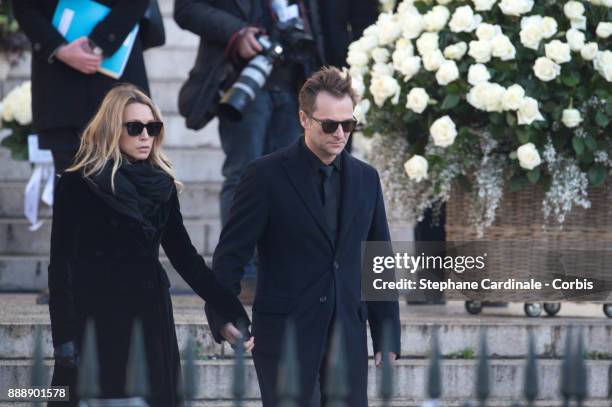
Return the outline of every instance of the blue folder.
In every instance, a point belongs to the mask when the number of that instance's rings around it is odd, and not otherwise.
[[[68,42],[70,42],[82,36],[88,36],[99,22],[104,19],[111,9],[109,7],[91,0],[60,0],[55,11],[52,21],[53,26],[61,33]],[[117,79],[121,77],[130,55],[135,40],[138,33],[139,26],[137,23],[127,36],[119,49],[112,55],[103,59],[99,69],[99,72]]]

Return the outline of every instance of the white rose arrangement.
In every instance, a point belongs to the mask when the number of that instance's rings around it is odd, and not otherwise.
[[[531,184],[539,184],[547,193],[542,210],[561,221],[574,205],[584,206],[585,188],[603,184],[612,170],[612,112],[612,0],[535,1],[531,0],[403,0],[389,7],[389,1],[380,1],[386,7],[376,23],[365,30],[363,36],[350,45],[347,62],[356,87],[363,97],[355,109],[366,136],[376,135],[372,155],[380,160],[382,182],[401,199],[388,200],[400,204],[406,218],[420,219],[424,210],[448,199],[451,185],[457,182],[474,193],[474,199],[487,207],[495,206],[502,194],[494,191],[515,192]],[[551,190],[573,182],[573,195]],[[486,219],[480,219],[480,224],[491,225],[495,210],[486,210]],[[575,171],[568,177],[559,162],[568,163]],[[564,196],[564,202],[552,202],[560,196]]]
[[[32,132],[31,86],[31,82],[27,81],[8,92],[0,104],[0,129],[9,129],[9,134],[2,139],[1,145],[11,150],[12,158],[18,160],[28,160],[27,145],[27,138]]]

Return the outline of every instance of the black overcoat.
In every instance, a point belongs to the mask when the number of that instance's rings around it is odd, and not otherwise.
[[[127,362],[133,321],[138,317],[143,323],[152,397],[151,406],[173,406],[180,360],[174,324],[168,278],[158,259],[160,243],[174,268],[198,295],[212,304],[232,320],[244,319],[248,322],[248,317],[240,303],[231,291],[220,286],[214,276],[192,244],[183,224],[176,188],[168,202],[162,205],[162,223],[155,238],[147,239],[141,226],[136,220],[115,211],[102,200],[79,173],[66,173],[58,182],[54,204],[49,273],[50,311],[53,342],[55,346],[74,339],[80,349],[86,318],[93,318],[96,327],[102,389],[104,396],[119,397],[124,394]]]
[[[252,162],[245,171],[237,188],[227,224],[223,229],[213,258],[213,268],[220,281],[237,292],[245,265],[257,246],[259,263],[256,292],[253,308],[254,361],[265,407],[275,406],[278,362],[286,323],[290,319],[296,323],[303,406],[315,391],[317,375],[329,346],[330,331],[333,319],[342,325],[348,362],[350,396],[347,405],[354,407],[367,406],[367,367],[368,361],[366,325],[368,319],[375,352],[381,351],[383,323],[388,319],[392,329],[392,350],[399,355],[400,345],[399,307],[397,301],[383,302],[365,302],[361,300],[361,245],[363,241],[390,241],[379,177],[375,169],[344,152],[342,156],[342,189],[338,239],[334,243],[330,237],[322,204],[313,180],[303,140],[298,140],[295,144]],[[207,304],[207,312],[213,333],[219,341],[219,329],[224,322]]]
[[[31,66],[33,125],[35,130],[39,132],[60,128],[70,128],[81,130],[94,115],[106,93],[119,82],[134,84],[148,94],[149,86],[143,56],[141,40],[137,37],[123,74],[118,80],[99,73],[88,75],[81,73],[51,56],[65,41],[61,34],[54,28],[51,21],[59,0],[19,0],[13,2],[15,17],[32,44],[32,59]],[[150,0],[95,0],[112,8],[109,14],[97,25],[89,36],[102,49],[105,56],[111,55],[117,50],[136,23],[140,22]],[[52,140],[46,140],[45,148],[56,148]]]

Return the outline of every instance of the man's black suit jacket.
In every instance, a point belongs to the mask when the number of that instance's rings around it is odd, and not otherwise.
[[[254,161],[246,169],[237,188],[227,224],[223,229],[213,259],[213,269],[220,282],[238,293],[245,264],[251,259],[255,245],[258,251],[259,266],[256,292],[253,309],[253,333],[256,343],[253,353],[256,369],[259,360],[278,361],[286,322],[291,319],[296,323],[302,390],[307,392],[313,387],[328,344],[332,319],[342,324],[349,360],[349,377],[354,406],[367,404],[367,361],[366,320],[369,321],[374,351],[381,351],[383,323],[388,320],[392,328],[392,351],[400,353],[400,328],[398,302],[362,302],[361,297],[361,245],[363,241],[386,241],[390,239],[379,178],[375,169],[344,152],[342,156],[342,193],[337,244],[333,243],[329,235],[320,195],[316,190],[303,141],[299,141],[290,146]],[[207,314],[215,339],[220,340],[219,330],[225,322],[207,307]],[[275,362],[266,369],[267,383],[276,383]]]

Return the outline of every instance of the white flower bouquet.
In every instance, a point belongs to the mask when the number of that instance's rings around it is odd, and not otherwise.
[[[28,81],[23,83],[9,92],[0,104],[0,129],[9,129],[9,134],[3,138],[0,144],[10,150],[13,159],[24,160],[28,160],[28,153],[27,138],[32,132],[31,88],[31,82]]]
[[[612,53],[610,49],[612,28],[612,0],[571,1],[495,0],[440,0],[419,1],[405,0],[394,7],[393,1],[380,1],[385,10],[376,23],[365,30],[362,37],[350,45],[347,61],[355,89],[363,95],[354,112],[364,126],[365,136],[374,136],[372,160],[379,168],[391,208],[412,219],[421,219],[425,208],[435,207],[449,199],[452,184],[457,181],[465,190],[473,193],[475,212],[474,224],[480,232],[492,223],[502,195],[509,191],[518,191],[531,184],[539,184],[546,192],[543,204],[544,214],[562,223],[573,206],[589,207],[587,188],[601,186],[612,171],[612,125]]]

